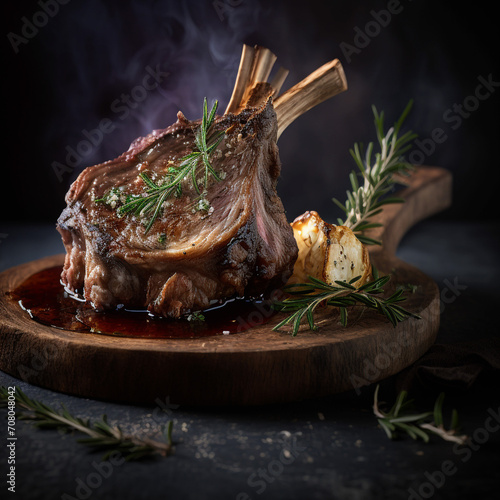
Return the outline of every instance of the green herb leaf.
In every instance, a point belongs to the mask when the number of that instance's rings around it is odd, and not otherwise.
[[[395,175],[408,175],[412,169],[411,165],[405,161],[402,156],[411,147],[411,143],[417,136],[409,131],[399,137],[399,133],[404,121],[411,109],[413,103],[410,101],[393,127],[386,132],[384,130],[384,113],[379,113],[374,106],[373,111],[378,142],[381,150],[372,160],[374,144],[370,142],[364,154],[362,145],[355,143],[350,152],[359,170],[351,172],[350,179],[352,190],[347,192],[347,200],[343,203],[334,198],[333,201],[346,215],[345,219],[339,219],[339,224],[349,227],[356,235],[361,242],[367,245],[381,245],[380,241],[367,237],[363,233],[368,229],[376,227],[371,219],[381,211],[382,206],[393,203],[401,203],[405,200],[394,197],[385,197],[396,183]],[[360,175],[363,182],[359,182],[357,175]]]
[[[458,435],[458,417],[455,409],[452,413],[452,424],[449,430],[444,429],[443,424],[442,410],[444,394],[440,394],[435,403],[433,411],[419,412],[415,412],[412,407],[413,402],[407,399],[408,395],[406,391],[401,391],[398,395],[396,401],[389,411],[385,412],[380,408],[381,404],[378,399],[379,389],[379,385],[377,385],[374,392],[373,413],[377,417],[377,421],[390,439],[394,439],[401,434],[407,434],[413,439],[421,439],[426,443],[430,441],[429,432],[438,435],[445,440],[454,442],[460,444],[465,444],[469,438],[465,435]],[[428,420],[433,417],[433,421]]]
[[[321,304],[339,308],[341,325],[346,326],[348,317],[347,308],[354,306],[363,306],[377,311],[388,319],[395,326],[400,322],[410,317],[419,318],[419,316],[404,309],[396,303],[405,300],[400,289],[388,298],[380,298],[375,296],[384,293],[383,287],[391,278],[387,275],[376,279],[357,288],[350,283],[343,281],[337,281],[332,285],[313,277],[309,277],[309,282],[284,286],[284,292],[289,295],[283,301],[274,301],[273,306],[276,311],[293,313],[273,328],[274,331],[278,331],[287,325],[292,324],[291,331],[292,336],[296,336],[299,331],[302,318],[306,315],[310,329],[316,329],[313,317],[315,311]],[[378,276],[378,271],[373,274]]]
[[[42,402],[30,398],[20,389],[16,387],[15,394],[16,414],[19,419],[30,421],[37,427],[41,429],[57,429],[65,431],[77,431],[87,436],[81,438],[77,441],[93,449],[106,452],[105,457],[117,450],[127,460],[138,460],[142,458],[160,455],[164,457],[173,453],[172,434],[172,421],[168,422],[167,432],[165,441],[158,441],[150,439],[142,439],[135,436],[124,434],[118,426],[111,426],[108,422],[105,414],[100,419],[92,424],[88,421],[74,416],[62,405],[59,411]],[[0,387],[0,407],[6,408],[11,393],[4,387]]]
[[[162,211],[164,202],[169,198],[182,196],[182,183],[185,178],[190,178],[197,194],[201,196],[201,190],[197,180],[201,169],[204,188],[208,186],[209,177],[213,177],[218,183],[221,179],[211,164],[210,158],[223,139],[226,131],[213,132],[212,128],[215,120],[218,100],[214,104],[209,113],[206,98],[203,105],[203,114],[201,124],[195,135],[195,141],[196,149],[180,159],[179,164],[170,166],[165,175],[159,182],[155,182],[145,171],[138,174],[144,183],[145,189],[141,194],[125,195],[126,199],[123,201],[124,194],[120,191],[120,197],[116,194],[117,188],[113,188],[101,198],[94,201],[103,202],[114,208],[119,204],[117,208],[117,215],[122,216],[133,214],[146,220],[145,233],[149,232]]]

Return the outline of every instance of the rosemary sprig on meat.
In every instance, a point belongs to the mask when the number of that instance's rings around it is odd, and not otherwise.
[[[108,423],[106,415],[101,416],[101,420],[92,423],[88,420],[73,416],[63,405],[59,411],[46,404],[30,398],[20,389],[16,387],[14,391],[1,386],[0,391],[0,407],[7,407],[10,398],[15,397],[16,413],[18,419],[32,421],[35,426],[41,429],[56,429],[64,431],[77,431],[87,436],[77,441],[91,448],[105,453],[103,460],[109,457],[112,452],[119,452],[128,461],[136,460],[159,455],[164,457],[173,453],[172,434],[173,422],[169,421],[163,432],[165,441],[160,441],[149,439],[142,439],[135,436],[124,434],[119,426],[113,426]]]
[[[374,393],[373,412],[382,428],[390,439],[395,439],[401,434],[406,434],[416,440],[420,438],[427,443],[430,439],[429,432],[437,435],[447,441],[463,444],[467,443],[467,436],[458,434],[459,428],[459,424],[457,411],[453,408],[449,429],[445,429],[442,409],[444,398],[444,393],[441,393],[436,400],[433,411],[417,412],[413,410],[413,400],[407,399],[408,395],[404,390],[399,393],[395,402],[391,408],[387,411],[383,411],[378,400],[379,385],[377,385]]]
[[[382,225],[372,221],[373,216],[381,212],[383,205],[404,202],[401,198],[386,196],[397,182],[395,175],[405,176],[410,173],[412,166],[404,160],[402,155],[411,148],[411,142],[417,136],[410,131],[400,135],[401,128],[412,106],[411,100],[393,127],[384,133],[384,112],[379,114],[375,107],[372,108],[374,113],[376,130],[380,151],[373,156],[374,143],[370,142],[365,152],[360,144],[356,143],[350,152],[356,164],[360,171],[362,184],[358,180],[359,173],[352,171],[350,175],[350,179],[352,190],[347,192],[347,198],[344,204],[334,198],[334,203],[341,208],[345,215],[345,219],[338,219],[338,224],[349,227],[363,244],[381,244],[380,241],[368,237],[363,234],[367,229],[379,227]]]
[[[124,203],[116,209],[119,216],[130,214],[146,218],[147,222],[145,233],[149,232],[153,224],[162,211],[164,202],[171,197],[180,197],[182,193],[182,182],[189,177],[197,194],[202,195],[198,178],[201,169],[203,187],[207,188],[209,176],[213,177],[217,181],[222,180],[211,164],[210,158],[223,139],[225,132],[212,130],[218,105],[218,100],[214,104],[209,113],[206,98],[204,100],[202,122],[195,135],[195,143],[196,149],[181,158],[178,165],[173,165],[169,167],[164,177],[157,183],[145,172],[140,173],[139,177],[143,180],[145,187],[144,193],[127,195]],[[109,197],[105,196],[94,201],[109,203]],[[199,206],[204,207],[206,203]]]
[[[388,298],[377,297],[384,292],[383,286],[390,280],[390,275],[379,277],[375,268],[374,271],[374,280],[356,288],[352,285],[361,278],[357,276],[348,282],[342,281],[335,281],[335,285],[326,283],[313,277],[309,277],[310,282],[302,284],[293,284],[285,286],[283,291],[290,296],[281,301],[276,301],[272,306],[278,311],[292,313],[273,328],[274,332],[291,323],[291,336],[297,336],[302,320],[306,319],[311,330],[317,330],[314,318],[315,310],[321,305],[338,307],[340,312],[340,321],[343,326],[347,326],[348,312],[348,307],[357,306],[362,306],[375,310],[385,317],[395,326],[409,317],[419,318],[419,316],[411,313],[398,304],[405,300],[403,289],[398,289]]]

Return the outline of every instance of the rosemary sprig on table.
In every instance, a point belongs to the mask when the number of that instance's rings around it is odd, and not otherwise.
[[[210,161],[210,157],[224,138],[225,131],[212,131],[218,104],[216,100],[209,113],[206,98],[204,100],[202,122],[195,136],[196,149],[180,159],[179,165],[173,165],[169,167],[165,176],[156,184],[145,171],[139,174],[145,185],[145,190],[142,194],[127,195],[125,202],[117,208],[118,215],[123,216],[129,214],[148,218],[145,233],[149,231],[162,210],[164,202],[173,196],[180,197],[182,193],[182,182],[189,177],[197,194],[201,196],[202,192],[197,178],[201,167],[203,178],[203,188],[207,187],[210,175],[217,181],[221,180]],[[109,199],[105,196],[94,201],[107,203]],[[205,208],[206,204],[200,204],[201,208]]]
[[[373,411],[380,425],[390,439],[394,439],[402,433],[407,435],[416,440],[420,438],[425,442],[429,442],[430,438],[428,432],[438,435],[445,440],[464,445],[467,441],[467,436],[458,434],[459,426],[457,410],[453,409],[451,419],[450,428],[445,430],[442,409],[444,397],[444,393],[441,393],[436,400],[433,411],[421,412],[412,412],[413,400],[406,399],[408,395],[406,391],[401,391],[392,407],[387,412],[381,411],[378,399],[379,386],[377,384],[374,395]]]
[[[59,411],[46,404],[30,398],[20,389],[16,387],[15,393],[16,413],[18,419],[32,421],[37,428],[44,429],[57,429],[65,431],[76,431],[88,436],[77,441],[88,446],[95,450],[105,452],[104,459],[108,458],[111,453],[118,452],[128,461],[136,460],[157,455],[166,456],[173,452],[172,435],[173,422],[169,421],[163,432],[165,441],[158,441],[150,439],[142,439],[135,436],[124,434],[118,426],[113,426],[108,423],[106,415],[101,416],[101,420],[92,423],[87,419],[83,419],[73,416],[63,405]],[[10,392],[3,385],[0,389],[0,407],[7,407]]]
[[[386,196],[396,183],[395,174],[407,176],[413,167],[403,159],[402,155],[412,147],[410,143],[417,136],[410,131],[400,135],[401,128],[412,106],[411,100],[395,124],[386,132],[384,132],[384,112],[379,114],[375,107],[372,108],[374,113],[376,130],[380,151],[373,156],[374,143],[370,142],[365,152],[360,144],[356,143],[350,151],[360,172],[363,183],[360,185],[356,171],[351,171],[350,178],[352,190],[347,192],[347,198],[344,204],[334,198],[334,203],[341,208],[345,215],[345,219],[338,219],[338,224],[347,226],[353,231],[361,242],[367,244],[381,244],[380,241],[368,237],[363,234],[365,230],[382,226],[381,224],[371,221],[373,217],[381,212],[383,206],[392,203],[400,203],[404,201],[400,198]]]
[[[379,277],[376,269],[374,268],[374,280],[356,288],[353,284],[360,279],[359,275],[348,282],[342,281],[335,281],[335,285],[326,283],[313,277],[309,277],[310,282],[303,284],[293,284],[285,286],[284,291],[290,296],[281,301],[277,301],[272,305],[278,311],[292,313],[273,328],[274,332],[280,330],[283,326],[291,324],[291,335],[296,337],[302,321],[305,317],[311,330],[317,330],[314,318],[315,309],[321,305],[338,307],[340,312],[340,321],[343,326],[347,325],[348,307],[359,305],[375,310],[387,318],[394,326],[409,317],[420,317],[404,309],[398,304],[405,300],[402,289],[397,290],[388,298],[376,297],[384,292],[383,286],[390,280],[390,275]]]

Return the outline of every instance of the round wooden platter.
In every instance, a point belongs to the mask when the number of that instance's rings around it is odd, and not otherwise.
[[[252,317],[255,326],[241,333],[190,339],[137,339],[67,331],[36,323],[8,294],[33,273],[63,263],[63,255],[47,257],[12,268],[0,274],[0,369],[27,382],[57,391],[82,397],[129,403],[154,403],[158,398],[182,405],[251,405],[286,402],[334,394],[379,381],[400,371],[418,359],[433,343],[439,327],[439,293],[436,284],[422,272],[396,258],[394,254],[401,237],[416,222],[446,208],[451,203],[451,175],[445,169],[419,166],[409,179],[407,187],[400,193],[406,200],[404,204],[387,206],[379,217],[384,224],[383,230],[371,236],[382,238],[383,248],[373,247],[370,252],[372,260],[381,272],[393,274],[390,287],[413,285],[403,306],[421,318],[410,318],[394,327],[384,318],[369,310],[350,314],[347,328],[340,325],[337,311],[327,307],[316,315],[319,331],[313,332],[304,327],[295,338],[286,332],[275,332],[271,329],[283,316],[267,317],[267,308]]]

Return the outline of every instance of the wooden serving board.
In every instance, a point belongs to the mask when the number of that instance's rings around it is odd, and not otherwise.
[[[407,201],[400,205],[388,205],[379,216],[385,227],[371,236],[382,238],[385,246],[370,248],[371,259],[381,272],[392,273],[391,286],[412,284],[417,288],[409,292],[404,307],[419,315],[421,319],[410,318],[394,327],[384,318],[371,311],[365,311],[357,316],[350,315],[348,327],[340,326],[338,314],[330,307],[317,315],[319,332],[311,332],[305,328],[294,338],[287,333],[273,332],[272,328],[283,316],[277,315],[267,323],[237,334],[191,339],[137,339],[71,332],[42,325],[32,320],[8,294],[32,274],[63,262],[63,254],[33,261],[10,269],[0,274],[0,369],[18,378],[39,386],[78,396],[117,402],[138,403],[152,403],[169,398],[170,403],[186,405],[252,405],[285,402],[323,396],[361,387],[393,375],[417,360],[434,343],[439,325],[439,294],[437,285],[422,272],[395,257],[396,248],[405,232],[415,223],[448,207],[451,202],[451,174],[444,169],[433,167],[418,167],[409,179],[408,187],[399,194]]]

